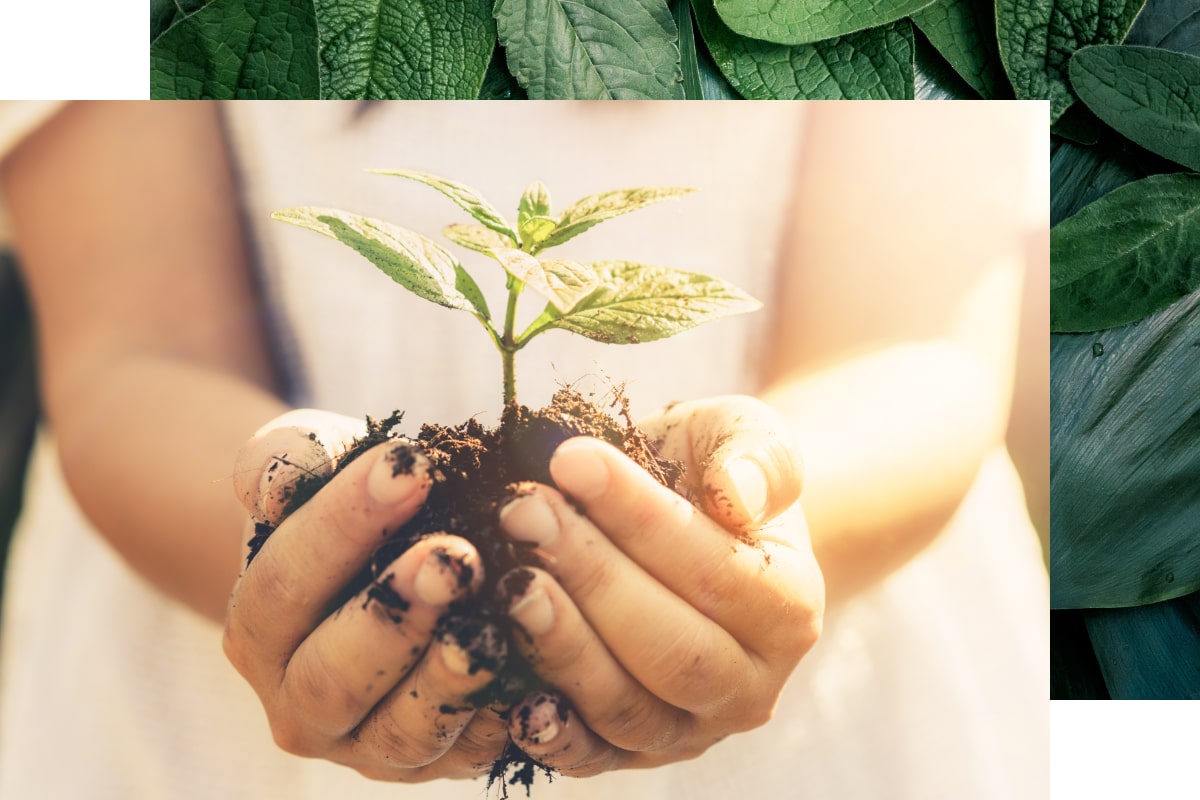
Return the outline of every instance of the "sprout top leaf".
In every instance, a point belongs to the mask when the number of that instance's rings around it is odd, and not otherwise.
[[[631,344],[665,338],[720,317],[757,310],[762,304],[742,291],[715,277],[627,261],[579,262],[538,257],[539,252],[561,244],[604,221],[695,190],[675,187],[651,187],[603,192],[576,201],[554,217],[549,192],[539,180],[529,185],[519,201],[517,230],[481,194],[470,187],[423,172],[408,170],[371,170],[376,173],[412,179],[436,189],[469,213],[479,224],[454,223],[443,229],[446,237],[460,246],[486,255],[498,262],[507,274],[508,299],[502,329],[495,326],[479,286],[453,255],[427,237],[389,223],[338,210],[318,208],[292,208],[275,212],[272,217],[343,242],[414,294],[445,307],[468,311],[482,324],[502,357],[505,404],[515,402],[514,355],[534,337],[555,327],[601,342]],[[528,287],[548,301],[541,312],[520,335],[515,328],[517,300]]]

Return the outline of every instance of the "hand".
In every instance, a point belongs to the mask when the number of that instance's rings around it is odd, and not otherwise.
[[[769,719],[788,676],[819,635],[824,606],[822,577],[814,559],[799,504],[800,462],[777,414],[753,398],[727,397],[672,406],[642,425],[666,457],[682,460],[690,477],[687,491],[709,514],[654,481],[647,472],[606,443],[586,438],[571,439],[557,449],[549,467],[557,489],[535,484],[501,510],[501,526],[514,539],[536,542],[548,568],[507,576],[500,585],[510,587],[509,613],[528,636],[515,638],[524,655],[559,694],[540,692],[515,705],[508,724],[513,741],[534,759],[567,775],[591,775],[614,768],[651,766],[694,757],[729,734],[757,727]]]
[[[423,538],[378,574],[371,586],[335,609],[336,598],[367,565],[385,533],[394,531],[416,514],[432,483],[424,456],[400,443],[381,444],[361,455],[286,519],[285,506],[299,479],[310,473],[326,477],[360,424],[324,412],[302,411],[283,415],[261,431],[242,449],[236,469],[235,488],[253,517],[278,526],[238,580],[229,605],[224,638],[225,654],[260,695],[277,745],[290,753],[336,761],[374,779],[404,781],[486,774],[507,740],[506,724],[497,710],[471,710],[465,698],[489,683],[495,674],[466,655],[481,649],[500,663],[504,655],[503,639],[494,629],[467,643],[434,634],[436,622],[452,601],[478,589],[483,577],[479,554],[463,539],[442,534]]]

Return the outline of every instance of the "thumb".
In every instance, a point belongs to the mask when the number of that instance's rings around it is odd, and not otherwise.
[[[297,490],[307,478],[327,480],[355,437],[365,434],[365,421],[325,411],[310,409],[296,409],[276,417],[258,430],[241,448],[236,459],[233,480],[235,492],[245,508],[255,520],[277,526],[290,510],[289,506]]]
[[[721,396],[671,405],[638,424],[656,443],[662,456],[683,462],[686,470],[687,489],[708,515],[728,529],[739,531],[756,528],[773,519],[794,504],[799,497],[802,484],[802,462],[792,434],[781,415],[763,402],[749,396]]]

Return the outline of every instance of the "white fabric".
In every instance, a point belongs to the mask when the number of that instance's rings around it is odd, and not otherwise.
[[[603,225],[564,248],[564,257],[640,259],[718,274],[770,301],[767,267],[772,263],[801,123],[797,104],[739,104],[736,114],[705,105],[435,104],[376,106],[355,121],[355,106],[242,103],[228,110],[266,290],[277,311],[294,372],[308,383],[307,403],[355,415],[405,408],[408,420],[453,422],[476,413],[490,422],[499,403],[499,369],[475,321],[405,296],[359,257],[308,232],[266,221],[271,210],[291,205],[328,205],[393,220],[431,235],[464,215],[434,191],[399,179],[361,174],[362,167],[415,167],[476,185],[507,212],[531,178],[544,179],[558,206],[591,192],[626,185],[699,185],[700,194]],[[978,800],[1045,797],[1048,790],[1048,586],[1037,543],[1023,510],[1020,485],[1003,451],[988,459],[970,495],[942,536],[910,565],[827,617],[824,637],[796,672],[771,724],[730,738],[693,762],[536,786],[534,798],[806,798],[810,800]],[[40,438],[4,602],[0,736],[0,797],[175,798],[480,798],[483,782],[399,786],[375,784],[335,765],[291,758],[275,750],[255,698],[223,659],[217,627],[154,595],[86,525],[62,480],[49,437]],[[754,338],[762,320],[748,317],[715,323],[679,339],[632,348],[606,348],[555,332],[520,355],[517,388],[528,403],[543,403],[555,384],[599,369],[628,385],[642,412],[665,401],[751,388]]]

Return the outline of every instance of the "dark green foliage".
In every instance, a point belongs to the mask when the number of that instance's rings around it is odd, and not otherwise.
[[[1200,231],[1200,176],[1186,171],[1200,167],[1200,109],[1195,98],[1200,50],[1200,10],[1192,0],[1148,0],[1123,43],[1118,38],[1068,54],[1069,82],[1063,100],[1082,99],[1054,127],[1051,147],[1052,319],[1061,329],[1107,328],[1094,333],[1058,333],[1051,336],[1051,564],[1052,606],[1081,610],[1065,617],[1055,612],[1052,634],[1052,684],[1055,697],[1200,698],[1200,600],[1200,383]]]

